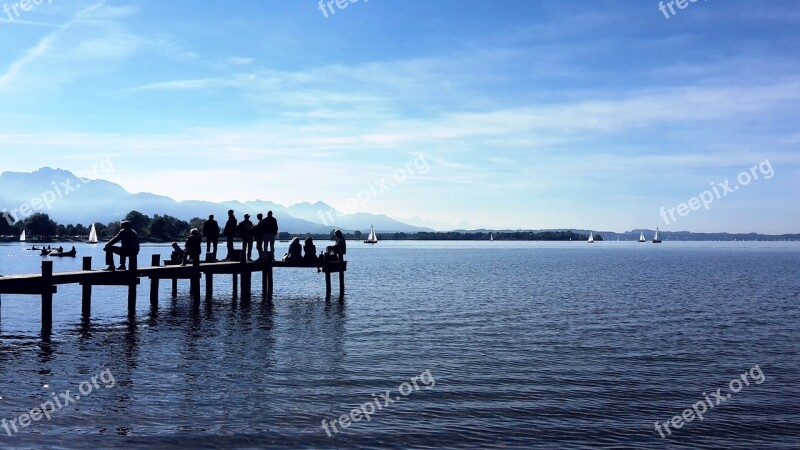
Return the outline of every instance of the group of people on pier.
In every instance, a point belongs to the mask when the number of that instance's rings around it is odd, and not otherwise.
[[[202,237],[206,237],[206,253],[211,253],[211,261],[216,261],[219,238],[225,236],[227,247],[226,261],[239,261],[233,240],[238,236],[242,242],[241,254],[251,261],[254,241],[258,260],[275,260],[275,242],[278,232],[278,223],[270,210],[265,218],[260,212],[257,216],[258,221],[254,224],[250,219],[250,214],[244,214],[242,222],[237,221],[234,210],[229,210],[226,224],[222,230],[212,213],[202,226],[202,236],[199,229],[192,228],[182,250],[177,242],[172,243],[172,261],[180,261],[183,266],[190,260],[199,262],[202,249]],[[123,219],[119,232],[105,246],[107,271],[126,270],[126,258],[133,260],[140,251],[138,234],[133,230],[129,221]],[[304,245],[301,245],[299,237],[294,237],[283,260],[290,263],[314,265],[319,267],[327,258],[324,253],[316,254],[316,248],[311,237],[305,239]],[[342,261],[346,252],[346,243],[342,230],[334,230],[335,244],[326,248],[327,255],[335,255],[338,261]],[[120,266],[115,269],[114,262],[114,254],[120,255]],[[114,246],[118,241],[121,246]]]

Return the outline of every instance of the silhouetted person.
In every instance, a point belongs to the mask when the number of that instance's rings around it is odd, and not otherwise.
[[[316,265],[318,262],[318,258],[316,252],[316,248],[311,237],[307,237],[304,243],[303,250],[303,259],[307,264],[312,265]]]
[[[202,230],[202,234],[206,239],[206,253],[212,252],[212,260],[216,260],[218,247],[218,243],[220,232],[220,228],[218,222],[214,219],[214,215],[210,213],[208,220],[204,224]],[[213,244],[213,253],[211,249]]]
[[[285,256],[283,260],[289,263],[301,263],[303,260],[302,251],[302,247],[300,241],[298,237],[294,237],[291,242],[289,246],[288,252]]]
[[[237,230],[242,240],[242,250],[243,254],[246,254],[246,259],[251,260],[252,259],[253,237],[253,224],[250,220],[250,214],[244,214],[244,220],[239,223]]]
[[[103,247],[106,254],[106,261],[107,267],[103,270],[114,271],[114,254],[120,255],[120,263],[119,270],[126,270],[125,258],[130,258],[131,260],[137,256],[140,250],[138,234],[133,230],[129,221],[123,220],[121,223],[121,230]],[[118,242],[122,243],[119,247],[112,245]]]
[[[188,259],[191,258],[193,262],[199,262],[202,249],[202,239],[199,232],[198,228],[193,228],[190,232],[190,234],[185,244],[185,250],[183,260],[181,265],[185,266]]]
[[[326,251],[333,254],[337,255],[339,261],[343,261],[344,256],[346,253],[346,241],[341,230],[336,229],[334,233],[335,239],[335,245],[326,247]]]
[[[254,225],[253,230],[253,234],[256,244],[256,248],[258,255],[259,260],[264,260],[263,249],[264,234],[263,230],[264,224],[263,217],[263,213],[258,213],[257,216],[258,222]]]
[[[229,209],[228,214],[228,218],[224,228],[223,233],[226,238],[227,244],[227,255],[226,260],[233,260],[232,256],[234,252],[234,239],[236,235],[237,221],[234,215],[234,211]]]
[[[183,262],[184,258],[185,252],[179,245],[177,242],[173,242],[171,246],[173,250],[171,254],[171,261],[176,263],[179,262]]]
[[[264,239],[265,251],[268,247],[270,249],[268,251],[274,261],[275,246],[274,248],[276,238],[278,233],[278,225],[277,221],[273,216],[272,211],[268,211],[267,216],[264,220],[264,225],[263,229],[264,235]]]

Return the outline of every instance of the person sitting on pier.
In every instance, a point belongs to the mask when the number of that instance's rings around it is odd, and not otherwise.
[[[120,255],[120,265],[117,270],[126,270],[125,258],[129,258],[133,268],[134,261],[140,250],[138,234],[133,230],[129,221],[123,220],[121,223],[121,229],[104,247],[107,267],[103,270],[114,271],[114,254]],[[121,242],[121,246],[114,246],[116,242]]]
[[[288,253],[284,256],[283,261],[290,263],[301,263],[303,260],[302,252],[302,248],[299,237],[294,237],[291,242],[289,246]]]
[[[250,220],[250,214],[244,214],[244,220],[238,224],[237,230],[242,240],[242,253],[245,254],[248,260],[252,260],[253,234],[253,224]]]
[[[344,256],[346,253],[346,241],[341,230],[334,230],[334,235],[336,239],[334,245],[326,247],[326,252],[330,254],[335,254],[339,261],[344,261]]]
[[[190,234],[185,244],[185,250],[183,260],[180,266],[185,266],[189,258],[191,258],[193,263],[195,262],[199,263],[202,249],[202,240],[200,236],[199,230],[197,228],[193,228],[190,232]]]
[[[171,261],[175,263],[182,262],[183,262],[185,254],[184,250],[180,248],[179,244],[177,242],[173,242],[172,245],[173,250],[171,254]]]
[[[304,262],[309,265],[314,265],[315,267],[318,263],[318,257],[316,253],[316,248],[311,237],[307,237],[304,243],[303,250],[304,255],[303,256]]]
[[[228,218],[224,228],[223,233],[226,238],[227,244],[227,255],[226,260],[230,261],[233,260],[234,246],[234,239],[236,235],[237,221],[233,210],[228,210]]]
[[[220,232],[220,228],[218,222],[214,219],[214,215],[210,213],[208,220],[203,225],[202,234],[206,239],[206,253],[212,253],[211,259],[216,261],[218,247],[218,243]],[[212,250],[212,244],[213,246],[213,253]]]
[[[277,221],[273,216],[272,211],[268,211],[267,216],[264,220],[263,233],[264,231],[264,242],[265,250],[271,257],[274,262],[275,247],[274,249],[275,242],[278,232],[278,225]]]

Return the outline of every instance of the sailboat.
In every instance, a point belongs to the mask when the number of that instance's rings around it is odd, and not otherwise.
[[[594,243],[593,232],[590,232],[590,235],[588,239],[588,243]]]
[[[25,242],[26,240],[26,232],[27,231],[23,230],[20,236],[20,240],[21,242]]]
[[[494,240],[493,233],[490,233],[490,242],[494,242]]]
[[[374,228],[375,227],[371,226],[369,235],[367,239],[362,242],[370,244],[376,244],[378,241],[377,237],[375,233]]]
[[[661,243],[662,241],[660,238],[658,226],[655,233],[655,234],[653,238],[652,243]]]
[[[98,243],[98,239],[95,224],[93,223],[90,230],[89,235],[88,242],[91,243]]]
[[[646,240],[646,239],[643,232],[641,232],[640,235],[638,242],[642,243],[647,241]]]

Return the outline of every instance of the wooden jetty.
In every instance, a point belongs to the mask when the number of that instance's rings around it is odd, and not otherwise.
[[[92,257],[83,257],[82,271],[75,272],[53,273],[53,261],[42,261],[42,274],[21,275],[0,277],[0,294],[41,295],[41,312],[42,330],[50,332],[52,325],[52,312],[53,296],[59,285],[80,284],[82,288],[82,315],[87,318],[91,315],[92,286],[127,286],[128,312],[130,317],[135,316],[137,288],[143,278],[150,278],[150,303],[154,306],[158,306],[159,280],[172,280],[172,298],[177,297],[177,287],[179,279],[190,281],[190,295],[196,303],[200,300],[200,279],[205,278],[205,293],[207,300],[213,296],[213,275],[231,275],[233,283],[233,295],[237,297],[240,288],[242,298],[249,298],[251,294],[252,273],[261,273],[263,297],[271,299],[273,294],[273,270],[277,268],[296,268],[317,269],[317,265],[291,264],[281,261],[248,261],[243,258],[239,261],[218,261],[210,262],[210,254],[206,254],[206,262],[195,261],[190,265],[161,265],[161,255],[153,255],[150,267],[139,268],[135,257],[130,262],[128,270],[120,271],[112,271],[92,270]],[[339,273],[339,299],[343,301],[344,291],[344,273],[347,268],[347,261],[323,262],[320,267],[325,276],[326,284],[326,301],[331,299],[331,273]]]

